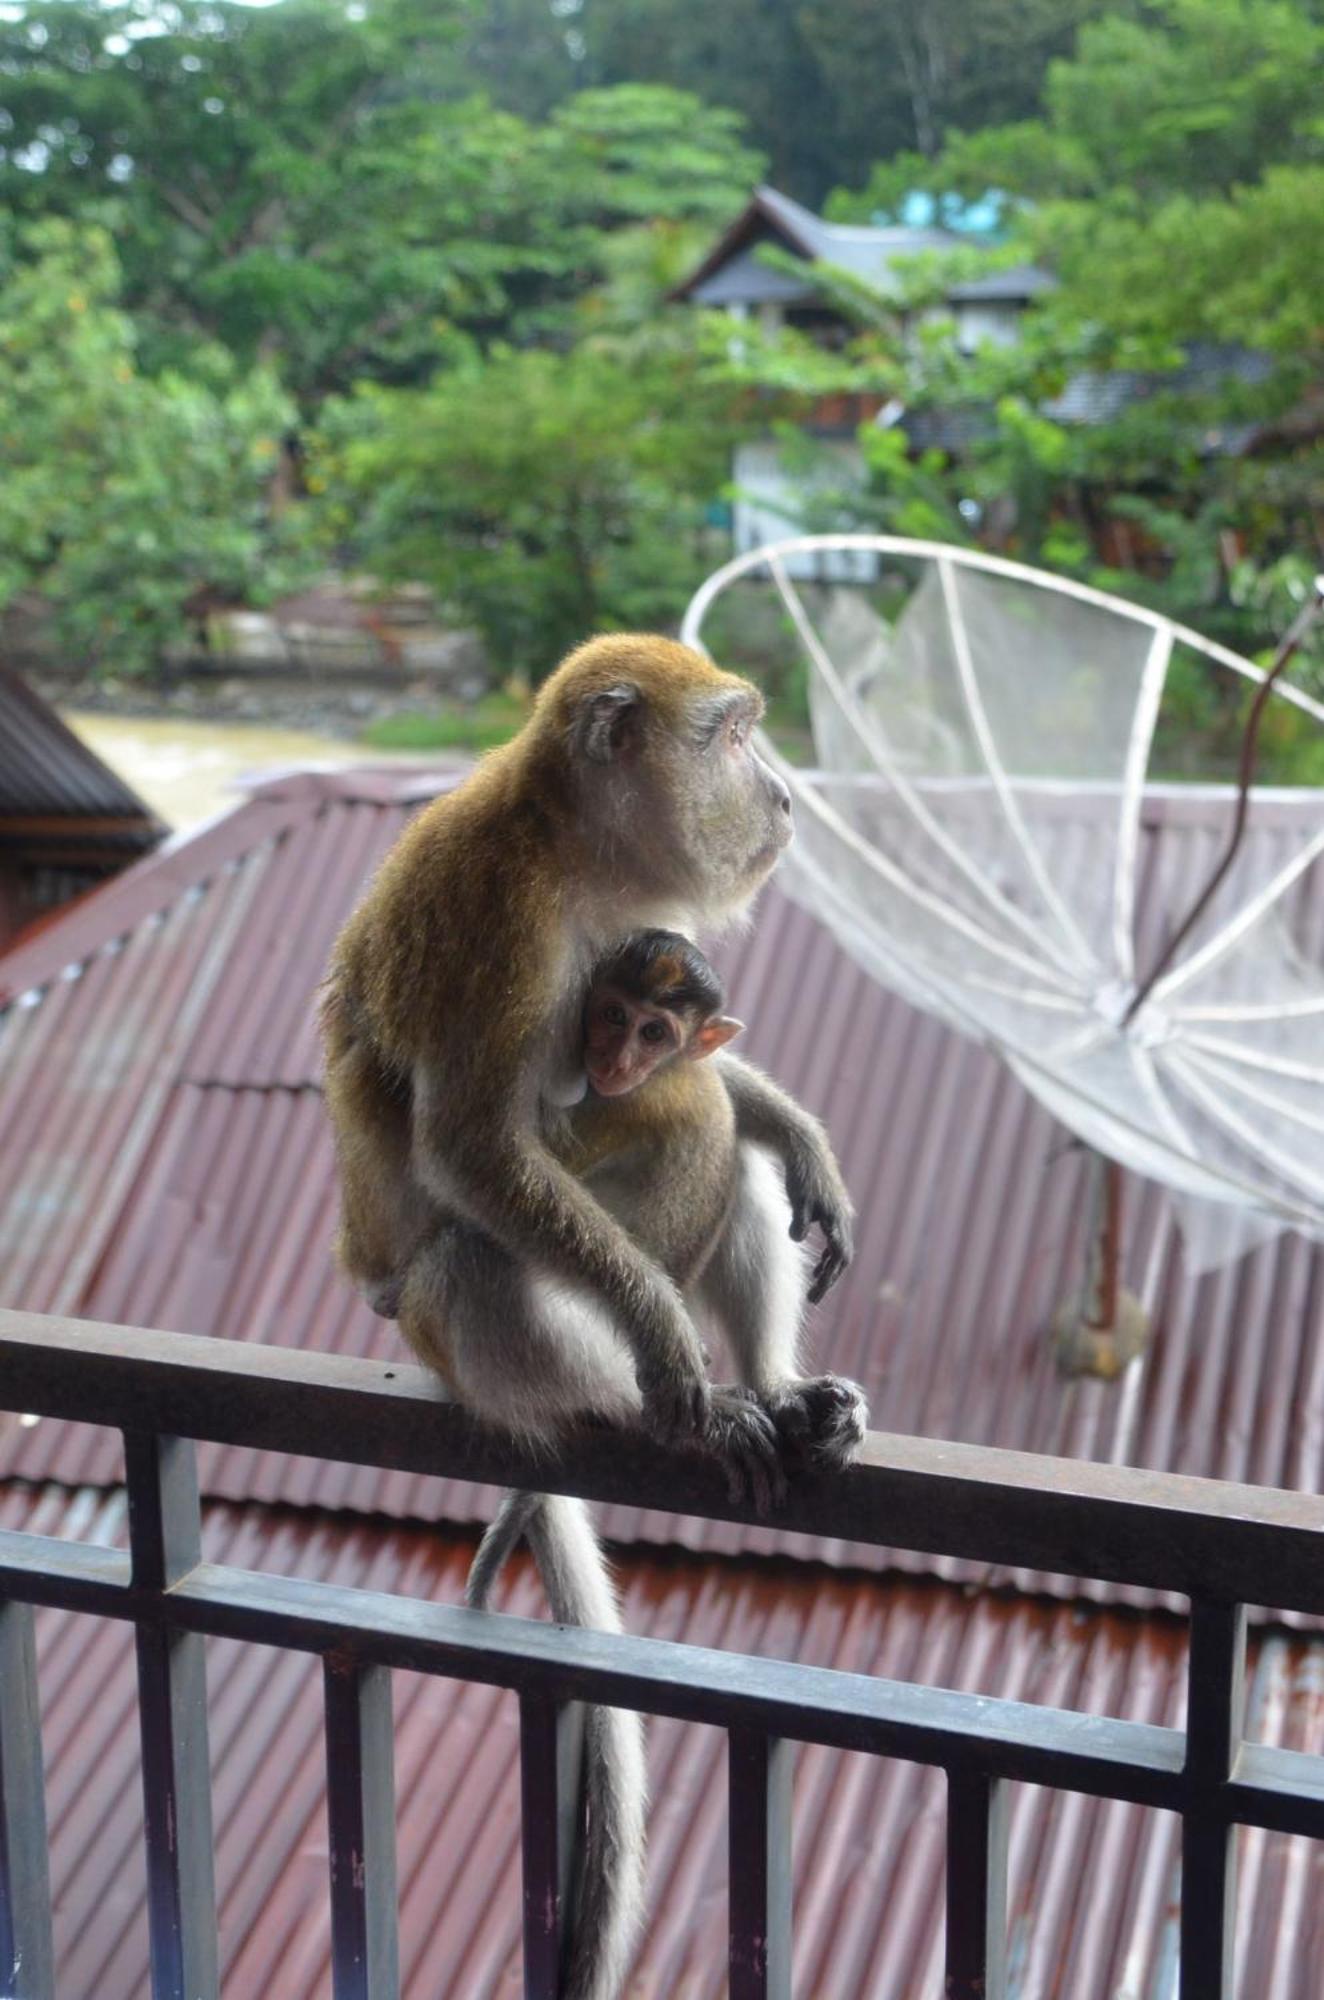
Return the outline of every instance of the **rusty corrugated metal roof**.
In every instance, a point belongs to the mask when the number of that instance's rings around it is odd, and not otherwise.
[[[426,785],[377,772],[269,784],[227,819],[139,866],[0,963],[0,1297],[8,1304],[354,1353],[394,1353],[395,1331],[368,1315],[330,1266],[334,1190],[311,1024],[311,999],[335,928]],[[1289,1236],[1216,1279],[1186,1281],[1165,1197],[1135,1188],[1127,1280],[1157,1311],[1156,1346],[1141,1370],[1117,1387],[1061,1379],[1044,1329],[1080,1258],[1084,1177],[1064,1135],[989,1055],[915,1014],[854,969],[808,915],[770,894],[754,931],[726,952],[734,1004],[752,1020],[749,1048],[829,1121],[861,1206],[860,1257],[817,1324],[818,1359],[862,1375],[880,1426],[1307,1487],[1323,1485],[1321,1256]],[[625,1616],[630,1630],[1161,1723],[1180,1721],[1184,1629],[1174,1620],[876,1574],[881,1555],[614,1509],[606,1525],[625,1542]],[[320,1678],[315,1661],[219,1641],[208,1643],[222,1940],[227,1993],[318,2000],[330,1987]],[[395,1676],[403,1989],[406,2000],[492,2000],[519,1992],[515,1702],[491,1689]],[[805,1748],[796,1774],[796,1991],[817,2000],[935,2000],[941,1985],[943,1796],[939,1777],[902,1764]],[[138,2000],[148,1977],[131,1631],[69,1614],[38,1614],[61,1994],[72,2000]],[[1170,1817],[1023,1786],[1014,1793],[1010,1956],[1020,2000],[1174,1996],[1179,1833]],[[408,1594],[457,1598],[473,1543],[461,1533],[382,1523],[380,1514],[465,1521],[489,1511],[489,1495],[455,1483],[206,1448],[208,1557]],[[725,1991],[725,1772],[721,1731],[661,1722],[651,1728],[650,1928],[629,1990],[633,2000],[712,2000]],[[1319,1846],[1256,1832],[1242,1836],[1237,1936],[1244,2000],[1314,2000],[1324,1939]],[[0,1526],[120,1541],[119,1443],[93,1430],[0,1418]],[[1267,1741],[1324,1751],[1324,1641],[1269,1628],[1253,1639],[1250,1730]],[[1157,934],[1218,842],[1213,801],[1157,801],[1146,821],[1145,918]],[[818,1556],[818,1563],[731,1563],[647,1552],[651,1541]],[[1283,800],[1261,815],[1255,838],[1279,839],[1309,807]],[[515,1566],[507,1607],[538,1616],[541,1599],[527,1565]],[[1303,890],[1301,943],[1319,954],[1324,909]],[[1086,865],[1085,808],[1062,829]]]
[[[373,866],[433,781],[377,771],[305,775],[269,783],[228,818],[141,864],[0,964],[0,982],[12,999],[0,1026],[0,1301],[8,1305],[361,1354],[394,1354],[398,1336],[361,1306],[330,1264],[334,1196],[329,1141],[318,1095],[312,1000],[334,934]],[[724,950],[733,1004],[750,1023],[748,1049],[828,1121],[860,1209],[857,1263],[818,1314],[811,1337],[817,1362],[861,1378],[878,1428],[1324,1491],[1324,1253],[1290,1235],[1199,1282],[1186,1277],[1168,1199],[1153,1186],[1129,1182],[1125,1281],[1152,1310],[1156,1333],[1145,1363],[1114,1385],[1060,1375],[1046,1328],[1081,1269],[1085,1167],[1069,1139],[991,1054],[911,1010],[854,967],[812,917],[772,891],[752,932]],[[209,1449],[202,1464],[208,1491],[464,1521],[487,1511],[489,1496],[461,1485]],[[1168,792],[1146,805],[1141,872],[1142,921],[1151,946],[1182,909],[1219,845],[1227,795]],[[606,1519],[614,1540],[677,1540],[695,1549],[770,1551],[878,1563],[877,1553],[824,1548],[775,1533],[615,1510]],[[0,1438],[0,1471],[81,1484],[110,1477],[105,1445],[61,1425]],[[1257,803],[1249,838],[1278,846],[1318,823],[1317,798],[1269,797]],[[1088,868],[1091,802],[1086,794],[1057,800],[1064,856]],[[1315,958],[1324,953],[1324,883],[1316,870],[1296,899],[1299,942]]]
[[[1179,1622],[810,1569],[659,1558],[634,1551],[622,1572],[627,1626],[635,1632],[1168,1725],[1181,1723],[1185,1635]],[[207,1642],[222,1960],[228,1995],[323,2000],[330,1985],[320,1668],[315,1659],[226,1641]],[[491,2000],[520,1993],[516,1701],[498,1690],[400,1673],[395,1675],[402,2000]],[[944,1806],[941,1777],[899,1762],[802,1746],[795,1773],[795,1992],[815,2000],[936,2000],[941,1990]],[[131,1627],[44,1611],[37,1615],[60,1993],[68,2000],[138,2000],[148,1987],[139,1759]],[[1172,1816],[1021,1785],[1013,1788],[1009,1913],[1014,1990],[1025,2000],[1090,2000],[1103,1994],[1174,2000],[1180,1829]],[[650,1727],[649,1928],[627,1989],[631,2000],[717,2000],[726,1991],[726,1799],[723,1731],[657,1720]],[[429,1598],[458,1599],[472,1544],[455,1535],[219,1503],[207,1509],[203,1545],[209,1559]],[[1244,2000],[1316,2000],[1324,1942],[1319,1844],[1255,1831],[1241,1835],[1237,1935]],[[1250,1732],[1267,1742],[1324,1752],[1324,1642],[1268,1632],[1255,1637],[1249,1682]],[[122,1542],[122,1494],[13,1487],[0,1494],[0,1527]],[[520,1615],[543,1615],[528,1564],[516,1564],[505,1604]]]
[[[53,709],[16,674],[0,666],[0,825],[10,817],[53,816],[124,822],[118,833],[106,828],[102,837],[136,852],[153,843],[163,831],[144,801],[61,721]]]

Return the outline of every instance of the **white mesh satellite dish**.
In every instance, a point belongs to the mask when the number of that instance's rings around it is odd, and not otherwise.
[[[1295,709],[1295,728],[1324,724],[1324,705],[1277,677],[1319,606],[1311,600],[1268,671],[1147,609],[980,552],[883,536],[821,536],[769,544],[726,565],[703,585],[687,609],[682,636],[697,646],[736,615],[758,581],[775,589],[807,664],[816,767],[792,768],[767,747],[797,798],[797,834],[781,876],[790,892],[823,920],[855,960],[919,1007],[995,1048],[1028,1089],[1098,1154],[1166,1184],[1178,1199],[1189,1262],[1206,1269],[1285,1226],[1324,1239],[1324,968],[1308,961],[1292,935],[1292,910],[1324,848],[1324,789],[1305,827],[1295,813],[1283,838],[1240,840],[1248,784],[1224,789],[1214,814],[1228,826],[1166,900],[1177,908],[1164,936],[1137,938],[1137,872],[1145,791],[1183,756],[1179,700],[1219,695],[1233,750],[1253,751],[1261,714]],[[868,577],[866,583],[813,582],[814,575]]]

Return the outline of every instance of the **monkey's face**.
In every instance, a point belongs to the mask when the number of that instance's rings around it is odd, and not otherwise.
[[[538,704],[562,742],[568,737],[577,753],[577,816],[590,851],[611,876],[616,893],[628,888],[681,904],[700,925],[718,922],[739,910],[765,880],[791,837],[791,802],[787,788],[754,747],[753,733],[764,706],[757,688],[676,642],[644,635],[618,635],[590,642],[562,666],[546,685]]]
[[[585,1010],[585,1068],[591,1088],[601,1097],[618,1097],[636,1089],[651,1075],[680,1051],[688,1026],[677,1013],[645,1003],[611,984],[601,983],[591,988]]]
[[[716,1052],[743,1030],[743,1022],[719,1013],[706,1013],[685,1005],[655,1003],[608,981],[599,980],[591,987],[585,1007],[584,1067],[591,1087],[600,1098],[621,1097],[639,1088],[652,1075],[676,1059],[699,1061]]]
[[[770,873],[792,836],[791,798],[786,785],[758,753],[753,735],[763,710],[762,698],[752,686],[732,678],[731,686],[719,694],[696,697],[663,756],[663,791],[672,800],[676,843],[701,910],[711,916],[724,915],[746,903]]]
[[[626,764],[634,792],[632,818],[635,842],[642,839],[670,893],[683,902],[701,926],[722,921],[743,907],[772,870],[792,835],[791,801],[787,787],[757,752],[752,735],[763,708],[758,690],[734,676],[721,675],[718,687],[700,685],[686,699],[641,712],[638,747]]]

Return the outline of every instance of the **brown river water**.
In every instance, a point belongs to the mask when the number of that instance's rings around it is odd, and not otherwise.
[[[182,829],[212,817],[240,800],[239,779],[309,765],[341,767],[356,763],[393,761],[392,754],[310,731],[262,725],[165,717],[141,719],[66,710],[64,721],[174,829]]]

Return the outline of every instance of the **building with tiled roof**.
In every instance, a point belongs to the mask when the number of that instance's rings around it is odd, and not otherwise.
[[[66,724],[20,675],[0,665],[0,949],[70,900],[118,872],[158,843],[167,830],[144,803]]]
[[[226,818],[150,857],[0,961],[0,1305],[353,1355],[399,1356],[398,1333],[367,1311],[331,1265],[335,1193],[312,1010],[331,940],[380,857],[437,778],[366,771],[292,776],[262,784]],[[860,1210],[857,1261],[815,1319],[815,1359],[865,1382],[875,1422],[887,1429],[1315,1491],[1324,1490],[1324,1253],[1290,1235],[1200,1280],[1189,1278],[1166,1196],[1131,1183],[1124,1276],[1153,1319],[1151,1347],[1115,1384],[1060,1373],[1048,1327],[1081,1271],[1088,1171],[1068,1137],[988,1053],[917,1014],[849,963],[815,920],[772,889],[752,930],[723,951],[732,1005],[750,1024],[747,1048],[828,1122]],[[1170,1724],[1180,1720],[1185,1627],[1170,1608],[1100,1584],[1089,1595],[1060,1578],[979,1574],[969,1565],[619,1507],[607,1511],[632,1631]],[[520,1990],[516,1704],[493,1689],[396,1674],[402,1990],[407,2000],[486,2000]],[[227,1993],[302,2000],[329,1990],[321,1694],[316,1661],[209,1641],[221,1944]],[[941,1990],[943,1829],[939,1776],[891,1761],[805,1748],[796,1763],[796,1991],[819,2000],[923,2000]],[[131,1631],[54,1611],[38,1618],[61,2000],[136,2000],[146,1989],[147,1942]],[[1018,1997],[1173,1994],[1177,1828],[1159,1813],[1019,1787],[1012,1808],[1011,1963]],[[209,1445],[198,1452],[212,1559],[453,1601],[492,1493],[464,1483]],[[720,1731],[660,1722],[651,1729],[650,1921],[629,1991],[640,2000],[721,1995],[725,1985],[725,1789]],[[0,1525],[122,1542],[122,1469],[113,1435],[0,1415]],[[1258,2000],[1307,2000],[1319,1990],[1317,1859],[1302,1838],[1244,1834],[1238,1893],[1242,1991]],[[1218,844],[1226,795],[1170,788],[1147,801],[1138,874],[1146,936],[1161,938]],[[1324,1639],[1302,1623],[1260,1622],[1252,1641],[1251,1734],[1324,1750]],[[1318,796],[1279,794],[1257,803],[1249,838],[1283,844],[1318,819]],[[1064,855],[1087,868],[1096,798],[1068,791],[1055,803]],[[1324,952],[1324,884],[1315,871],[1290,912],[1301,950]],[[506,1602],[536,1616],[538,1588],[521,1563]]]
[[[853,327],[832,286],[841,277],[882,303],[896,301],[897,340],[905,344],[915,325],[937,313],[950,322],[956,350],[971,355],[982,345],[1011,346],[1020,341],[1024,313],[1055,286],[1051,272],[1025,263],[949,280],[937,306],[917,313],[901,306],[908,259],[991,247],[969,234],[935,225],[831,223],[775,189],[762,185],[672,296],[677,302],[730,314],[737,344],[742,322],[754,322],[767,334],[787,326],[830,348],[842,346]],[[793,534],[815,490],[847,497],[867,483],[857,432],[866,423],[901,426],[912,453],[935,450],[961,460],[996,431],[996,413],[990,403],[958,402],[910,407],[881,393],[853,391],[822,396],[801,425],[817,445],[812,467],[771,435],[742,440],[734,449],[732,535],[737,554]],[[1271,357],[1231,343],[1192,342],[1179,366],[1166,369],[1081,370],[1042,408],[1050,420],[1073,428],[1106,424],[1152,397],[1217,398],[1230,390],[1262,387],[1275,373]],[[1241,456],[1270,440],[1283,425],[1221,417],[1192,426],[1192,449],[1206,456]],[[791,574],[831,581],[871,580],[877,559],[866,552],[834,551],[788,558]],[[1100,525],[1101,557],[1129,566],[1137,535]],[[1304,407],[1288,425],[1311,420]]]

